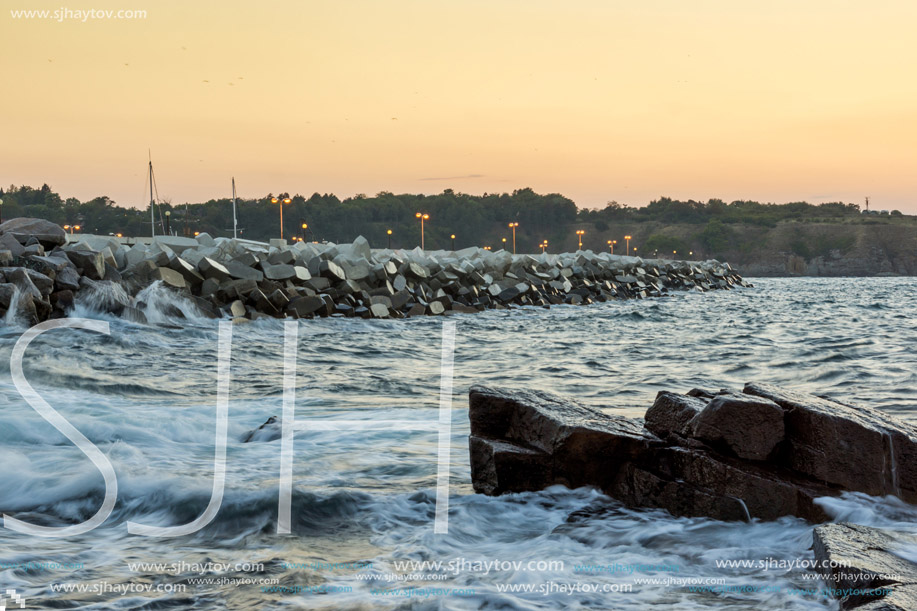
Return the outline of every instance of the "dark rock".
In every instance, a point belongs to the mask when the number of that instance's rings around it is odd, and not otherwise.
[[[472,478],[475,489],[489,494],[538,488],[558,483],[570,486],[592,485],[632,506],[662,507],[677,515],[707,516],[719,519],[775,518],[789,514],[820,522],[827,517],[816,499],[839,494],[843,488],[811,473],[830,473],[837,480],[859,485],[860,466],[850,462],[815,468],[813,462],[803,462],[797,470],[787,452],[791,438],[800,436],[791,426],[792,409],[801,410],[815,398],[768,389],[769,394],[787,405],[752,395],[721,392],[709,399],[660,393],[643,421],[610,416],[547,393],[511,392],[473,387],[470,396]],[[856,409],[861,422],[881,422],[904,457],[908,456],[907,426],[873,410],[839,405],[849,410]],[[863,432],[851,428],[853,441]],[[821,460],[836,459],[828,453]],[[755,391],[764,392],[765,387],[756,386]]]
[[[302,318],[313,315],[326,307],[324,301],[318,296],[305,296],[291,300],[287,307],[288,311],[298,317]]]
[[[9,283],[0,283],[0,309],[6,310],[15,305],[13,302],[14,297],[16,294],[17,288],[15,284]]]
[[[267,442],[274,441],[281,438],[282,434],[281,422],[275,416],[271,416],[266,422],[257,428],[244,434],[241,439],[241,443],[262,442]]]
[[[912,558],[917,546],[917,537],[912,533],[897,532],[847,523],[817,525],[813,533],[813,550],[817,563],[821,566],[829,591],[833,590],[840,600],[841,608],[874,611],[912,611],[917,608],[917,565],[901,556],[902,550]]]
[[[783,409],[775,403],[766,399],[734,393],[715,396],[693,419],[688,426],[690,436],[717,448],[727,447],[737,457],[749,460],[765,460],[784,438]]]
[[[260,271],[250,266],[243,263],[238,259],[226,262],[222,264],[232,279],[251,279],[258,283],[264,279],[264,274]]]
[[[62,227],[52,222],[42,219],[21,217],[9,220],[0,225],[0,234],[9,234],[22,243],[26,243],[30,237],[34,237],[42,244],[52,248],[57,245],[62,245],[66,243],[66,234]]]
[[[105,262],[102,254],[98,252],[83,250],[69,250],[65,252],[69,259],[82,274],[92,280],[103,280],[105,273]]]
[[[781,465],[845,489],[873,495],[895,494],[907,502],[917,503],[917,428],[872,409],[849,405],[803,393],[785,390],[767,384],[746,384],[744,393],[771,400],[785,410],[785,435],[787,448]]]
[[[683,437],[687,436],[687,424],[706,406],[707,402],[692,397],[660,390],[653,405],[645,414],[645,428],[662,438],[666,438],[671,432]]]

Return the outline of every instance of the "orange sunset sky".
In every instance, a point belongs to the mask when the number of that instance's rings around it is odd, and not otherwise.
[[[863,202],[868,194],[875,207],[917,213],[917,4],[913,2],[792,1],[430,0],[207,2],[128,0],[74,4],[5,0],[0,18],[0,72],[4,80],[0,184],[51,184],[63,197],[107,195],[123,206],[143,206],[147,150],[151,149],[160,195],[176,204],[229,196],[232,175],[243,197],[274,192],[333,192],[341,196],[382,191],[436,193],[448,188],[470,193],[510,191],[521,186],[569,195],[579,206],[603,206],[609,199],[640,206],[657,197]],[[16,19],[14,10],[146,10],[146,19]]]

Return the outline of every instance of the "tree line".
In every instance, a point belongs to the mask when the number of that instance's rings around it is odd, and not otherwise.
[[[815,205],[805,202],[780,204],[712,199],[704,202],[663,197],[637,208],[611,201],[602,209],[578,209],[572,200],[558,193],[538,194],[528,187],[510,193],[471,195],[447,189],[437,195],[380,193],[374,196],[358,195],[341,200],[335,194],[270,194],[254,199],[238,198],[236,206],[241,238],[264,241],[280,236],[279,206],[283,205],[284,237],[318,241],[347,242],[362,234],[376,247],[412,248],[420,243],[418,212],[431,216],[424,224],[427,249],[448,248],[462,248],[469,246],[511,247],[512,232],[507,224],[519,223],[516,236],[519,252],[536,252],[543,239],[557,248],[576,246],[574,228],[589,228],[592,249],[605,248],[605,233],[620,240],[625,230],[639,235],[641,254],[703,248],[706,254],[727,253],[746,239],[749,232],[736,228],[736,224],[774,227],[781,222],[868,222],[857,204],[836,202]],[[39,188],[12,186],[0,192],[2,218],[22,216],[43,218],[62,225],[79,225],[84,233],[141,236],[151,235],[151,210],[123,208],[104,195],[84,202],[72,197],[64,199],[46,184]],[[154,211],[155,232],[191,236],[199,232],[228,237],[232,235],[232,200],[224,198],[186,204],[158,203]],[[675,235],[664,228],[670,225],[692,225],[698,228],[689,235]],[[276,198],[289,204],[271,203]]]

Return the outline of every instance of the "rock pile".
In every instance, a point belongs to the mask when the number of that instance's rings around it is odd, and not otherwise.
[[[866,407],[857,407],[763,384],[747,384],[742,392],[693,390],[684,395],[661,391],[643,420],[609,415],[548,393],[472,387],[470,394],[470,455],[474,490],[488,495],[539,489],[552,485],[593,486],[631,506],[661,507],[682,516],[707,516],[722,520],[772,519],[789,514],[815,521],[825,521],[826,515],[815,499],[848,490],[874,495],[895,495],[908,502],[917,502],[917,428]]]
[[[672,290],[710,290],[749,286],[728,264],[717,262],[658,261],[588,252],[558,254],[521,255],[470,248],[459,251],[373,250],[363,237],[344,245],[274,241],[270,244],[200,235],[195,238],[158,236],[149,243],[124,244],[117,237],[83,236],[71,243],[58,225],[37,219],[14,219],[0,225],[0,314],[11,309],[30,323],[64,315],[86,293],[98,308],[137,321],[143,321],[143,305],[136,295],[156,281],[192,301],[202,316],[256,319],[260,317],[301,318],[328,316],[386,318],[468,312],[525,305],[586,304],[606,300],[660,296]]]

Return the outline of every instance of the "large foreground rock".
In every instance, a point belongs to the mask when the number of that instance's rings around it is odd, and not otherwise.
[[[541,489],[550,485],[593,486],[633,506],[662,507],[677,515],[706,516],[722,519],[776,518],[787,514],[822,522],[826,515],[815,499],[848,490],[872,493],[877,489],[911,500],[910,457],[917,455],[914,428],[869,408],[843,405],[832,415],[827,410],[828,400],[800,393],[783,392],[773,387],[749,384],[744,393],[693,391],[686,396],[662,391],[644,421],[608,415],[553,394],[529,391],[508,391],[476,386],[470,390],[470,440],[472,479],[476,491],[488,494]],[[891,469],[891,454],[858,461],[844,452],[864,451],[876,435],[895,440],[896,467]],[[810,451],[799,461],[797,448],[827,437],[837,445],[831,451],[824,447],[820,463]],[[900,484],[890,491],[889,469]],[[830,428],[813,432],[809,427]]]
[[[917,535],[846,523],[819,525],[813,531],[813,550],[819,566],[824,567],[823,571],[827,585],[839,600],[843,609],[857,609],[863,611],[912,611],[917,608],[917,566],[914,562],[917,557]]]

